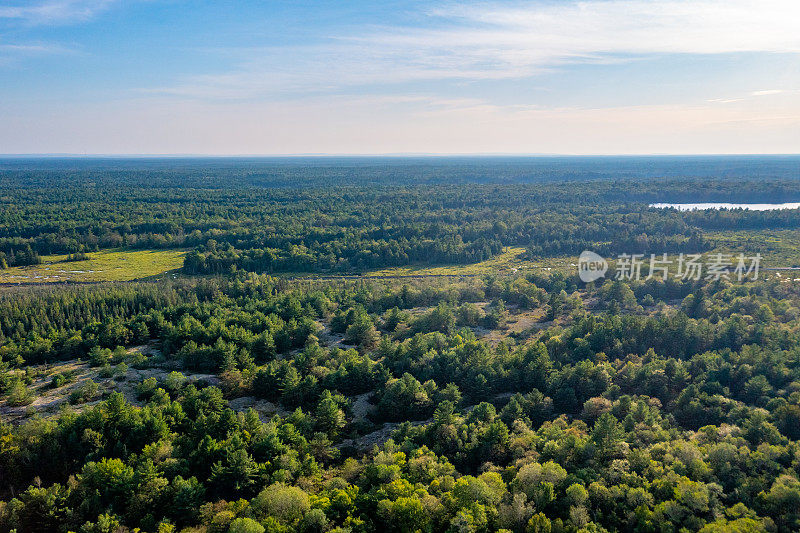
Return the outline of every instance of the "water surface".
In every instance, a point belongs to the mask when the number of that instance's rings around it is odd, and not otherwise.
[[[683,211],[713,209],[741,209],[757,211],[762,211],[788,209],[796,209],[800,208],[800,202],[782,203],[734,203],[712,202],[710,203],[656,203],[650,204],[650,207],[661,208],[674,208]]]

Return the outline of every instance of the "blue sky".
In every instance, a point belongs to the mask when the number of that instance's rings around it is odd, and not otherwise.
[[[370,2],[119,0],[0,0],[0,153],[154,154],[457,153],[549,153],[572,154],[678,153],[800,153],[800,3],[795,0],[609,0],[501,2]]]

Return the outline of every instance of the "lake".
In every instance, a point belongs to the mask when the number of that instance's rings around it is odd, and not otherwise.
[[[656,203],[650,204],[650,207],[661,208],[674,208],[683,211],[713,209],[741,209],[759,211],[790,209],[796,209],[800,208],[800,202],[784,203],[754,203],[750,204],[746,203],[729,203],[715,202],[713,203]]]

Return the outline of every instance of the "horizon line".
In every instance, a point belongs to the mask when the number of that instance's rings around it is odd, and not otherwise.
[[[119,159],[162,158],[324,158],[346,157],[351,158],[382,158],[425,157],[527,157],[531,158],[544,157],[730,157],[798,157],[800,153],[757,152],[747,153],[721,153],[717,152],[701,153],[541,153],[509,152],[442,153],[434,152],[397,152],[375,153],[313,153],[237,154],[157,153],[150,154],[146,153],[127,154],[123,153],[18,153],[0,154],[0,159],[16,159],[20,158],[45,159],[65,158],[74,159],[112,158]]]

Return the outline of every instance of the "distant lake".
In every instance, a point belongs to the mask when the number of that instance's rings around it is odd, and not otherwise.
[[[790,209],[796,209],[800,208],[800,202],[794,202],[792,203],[721,203],[656,203],[650,204],[650,207],[661,208],[674,208],[683,211],[713,209],[741,209],[759,211]]]

